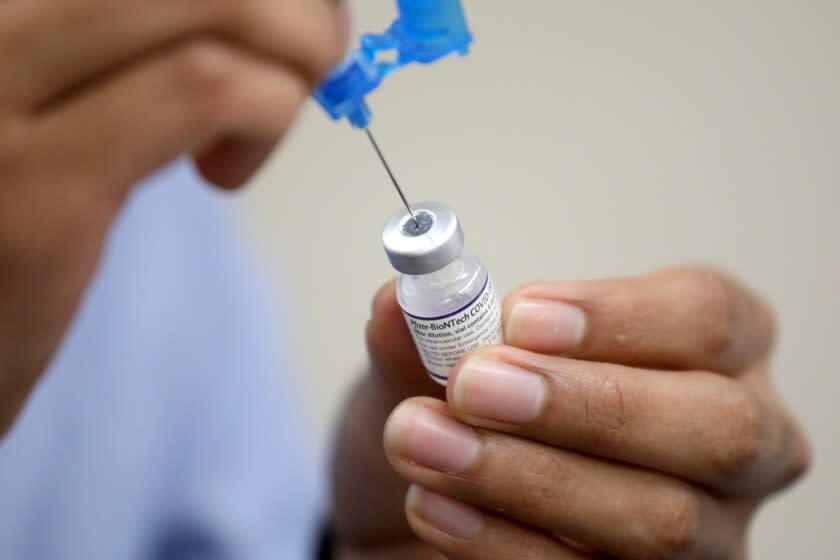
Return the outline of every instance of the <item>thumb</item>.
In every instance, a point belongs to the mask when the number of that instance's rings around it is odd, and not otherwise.
[[[370,359],[369,373],[362,378],[345,405],[339,424],[333,464],[333,511],[336,534],[340,542],[369,546],[390,543],[394,545],[418,543],[404,516],[404,503],[408,484],[396,475],[385,456],[382,440],[385,423],[392,410],[404,399],[417,395],[428,395],[443,399],[446,391],[429,378],[422,364],[396,298],[395,282],[391,282],[379,290],[373,301],[371,318],[367,326],[367,343]],[[359,483],[375,479],[376,484]]]
[[[392,281],[381,288],[374,298],[372,306],[372,315],[366,330],[368,352],[370,357],[372,381],[377,384],[385,397],[392,401],[393,405],[409,397],[421,395],[444,399],[447,391],[429,377],[422,363],[396,298],[396,282]]]

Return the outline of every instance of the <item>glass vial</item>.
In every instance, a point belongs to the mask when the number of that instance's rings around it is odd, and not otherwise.
[[[445,387],[451,369],[464,355],[478,347],[502,342],[501,310],[498,296],[487,271],[477,258],[463,251],[464,237],[456,214],[443,203],[427,202],[412,205],[416,221],[403,209],[392,216],[383,230],[383,241],[386,253],[393,267],[401,274],[398,282],[397,297],[423,363],[432,379]]]

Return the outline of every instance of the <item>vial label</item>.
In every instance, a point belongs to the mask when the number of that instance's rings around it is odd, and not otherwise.
[[[477,296],[466,305],[451,313],[440,317],[420,317],[404,311],[405,317],[422,360],[431,377],[442,385],[446,385],[451,369],[464,355],[477,348],[487,345],[500,344],[502,340],[501,309],[495,288],[488,276],[482,289]]]

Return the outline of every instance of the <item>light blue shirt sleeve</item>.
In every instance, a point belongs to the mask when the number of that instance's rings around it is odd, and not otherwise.
[[[293,367],[258,275],[236,239],[228,200],[204,187],[190,165],[181,161],[139,186],[110,237],[100,270],[61,349],[12,431],[0,443],[0,558],[5,560],[194,559],[278,560],[311,558],[319,510],[319,476],[306,441]]]

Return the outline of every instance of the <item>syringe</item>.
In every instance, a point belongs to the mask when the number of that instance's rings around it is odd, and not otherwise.
[[[364,130],[405,206],[407,213],[401,210],[389,220],[383,232],[383,244],[391,264],[402,274],[397,286],[397,298],[424,365],[435,382],[446,386],[451,368],[468,352],[481,346],[502,343],[501,310],[499,299],[488,272],[477,258],[463,252],[464,236],[457,216],[447,205],[435,202],[419,202],[412,209],[370,129],[371,113],[365,99],[393,71],[412,62],[431,63],[454,52],[466,55],[472,40],[459,0],[397,0],[399,16],[388,31],[380,35],[363,35],[359,49],[351,53],[345,62],[332,72],[314,96],[335,121],[347,117],[353,126]],[[397,55],[393,62],[378,61],[380,55],[389,51]]]
[[[396,70],[412,63],[430,64],[453,53],[467,55],[473,39],[466,22],[460,0],[397,0],[399,14],[388,30],[381,34],[363,34],[358,48],[349,53],[345,61],[333,70],[315,92],[314,97],[334,120],[347,118],[355,128],[365,128],[369,126],[371,113],[366,103],[366,96],[378,88],[384,79]],[[394,57],[382,57],[387,54]]]
[[[452,53],[467,54],[473,39],[466,22],[460,0],[397,0],[399,14],[388,30],[381,34],[366,34],[362,36],[359,48],[351,52],[343,63],[333,70],[315,93],[315,98],[334,120],[347,118],[354,127],[364,129],[408,212],[415,227],[420,228],[415,215],[369,127],[372,116],[366,101],[366,96],[377,88],[388,75],[400,68],[412,63],[430,64]],[[395,60],[387,61],[379,58],[383,53],[392,53],[396,55]]]

